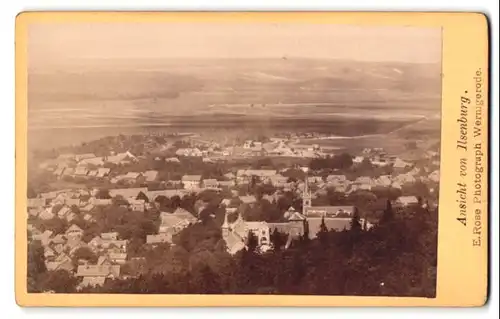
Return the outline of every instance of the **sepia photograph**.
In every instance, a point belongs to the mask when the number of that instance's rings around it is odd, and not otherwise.
[[[138,294],[376,296],[436,298],[441,142],[442,76],[442,28],[421,26],[276,22],[238,22],[186,21],[180,22],[92,22],[32,23],[27,26],[26,45],[27,77],[27,195],[27,255],[26,290],[36,294]]]

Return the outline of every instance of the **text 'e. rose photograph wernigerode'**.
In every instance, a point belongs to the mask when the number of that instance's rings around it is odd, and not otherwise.
[[[441,32],[440,28],[292,23],[219,23],[213,22],[123,23],[31,23],[28,28],[28,148],[27,229],[28,247],[27,288],[29,293],[188,294],[245,294],[436,297],[436,290],[441,108]]]

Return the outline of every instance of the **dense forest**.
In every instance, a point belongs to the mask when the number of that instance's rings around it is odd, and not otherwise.
[[[178,294],[268,294],[408,296],[434,297],[436,284],[437,250],[437,211],[418,207],[397,213],[388,202],[379,224],[367,231],[363,230],[357,216],[353,217],[351,229],[339,232],[329,231],[323,226],[315,239],[309,240],[307,235],[294,241],[289,249],[284,249],[285,235],[277,232],[272,233],[271,238],[275,249],[264,253],[258,253],[256,239],[252,236],[248,239],[247,248],[232,256],[228,254],[222,236],[219,219],[205,218],[181,231],[174,239],[174,245],[165,244],[144,250],[140,258],[132,258],[122,269],[121,279],[108,279],[102,287],[86,288],[79,292],[86,293]],[[63,270],[47,271],[44,264],[43,249],[39,242],[35,241],[28,246],[28,286],[30,291],[37,292],[53,291],[57,293],[77,292],[78,279]]]

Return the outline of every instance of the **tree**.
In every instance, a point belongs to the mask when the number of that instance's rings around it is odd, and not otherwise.
[[[91,250],[87,247],[81,247],[77,249],[76,249],[72,257],[73,263],[75,266],[77,265],[79,260],[85,260],[89,262],[90,263],[96,263],[97,261],[97,257],[92,250]]]
[[[171,210],[172,208],[172,204],[171,200],[167,197],[163,195],[160,195],[156,197],[154,201],[156,203],[158,203],[160,211]]]
[[[351,221],[351,226],[350,231],[353,232],[359,232],[362,228],[361,222],[360,219],[359,212],[357,208],[355,208],[354,211]]]
[[[305,221],[304,219],[303,223],[304,227],[303,237],[302,235],[302,241],[304,242],[308,242],[309,240],[310,233],[309,228],[309,224],[306,219]]]
[[[145,195],[142,191],[140,192],[139,193],[136,198],[136,200],[144,200],[144,202],[149,203],[149,199],[146,194]]]
[[[191,278],[190,286],[195,288],[195,293],[212,294],[219,294],[223,292],[220,286],[219,277],[217,273],[212,270],[209,266],[205,265],[198,270],[194,272]]]
[[[128,201],[121,195],[117,195],[113,197],[112,200],[113,205],[118,206],[123,206],[121,205],[127,206],[129,205]]]
[[[335,156],[333,160],[334,160],[333,166],[335,166],[333,168],[343,169],[347,169],[351,167],[353,164],[352,156],[350,154],[346,153],[342,153],[342,154]]]
[[[306,174],[305,173],[304,171],[300,169],[292,168],[293,169],[289,169],[282,173],[283,176],[289,178],[289,181],[295,181],[302,180],[304,179]]]
[[[287,239],[287,235],[280,232],[279,232],[277,228],[271,233],[270,240],[273,246],[274,250],[278,251],[282,249],[282,248],[286,243]]]
[[[254,231],[249,231],[247,241],[247,251],[250,252],[256,252],[259,244],[258,241],[258,237],[252,232]]]
[[[43,274],[40,279],[40,287],[42,292],[46,292],[51,291],[57,293],[72,293],[76,292],[76,288],[78,279],[69,273],[65,270],[57,270],[55,271],[49,271]]]
[[[54,235],[61,233],[62,233],[67,229],[68,225],[67,220],[56,217],[52,218],[47,220],[37,220],[37,229],[38,227],[41,231],[45,231],[47,230],[52,231]]]
[[[95,197],[98,199],[111,199],[111,194],[110,196],[109,190],[105,189],[99,189]]]
[[[317,236],[320,241],[323,245],[327,244],[328,229],[326,225],[324,217],[322,217],[322,218],[319,231],[318,230]]]
[[[70,208],[72,213],[79,215],[80,213],[80,208],[76,205],[72,205]]]
[[[44,249],[40,241],[36,240],[28,244],[28,257],[27,268],[28,288],[28,292],[39,292],[39,287],[38,282],[40,278],[47,270],[45,264]]]
[[[381,221],[383,223],[387,223],[393,220],[394,218],[394,214],[391,201],[389,200],[387,200],[386,208],[384,211]]]

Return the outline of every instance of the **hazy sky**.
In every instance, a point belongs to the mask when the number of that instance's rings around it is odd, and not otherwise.
[[[348,59],[367,61],[432,62],[440,62],[441,54],[441,29],[431,28],[399,27],[374,27],[339,25],[282,23],[278,24],[264,23],[247,24],[183,23],[66,23],[64,24],[34,24],[29,27],[28,55],[30,66],[42,66],[46,64],[69,62],[74,59],[91,58],[266,58],[294,57]]]

